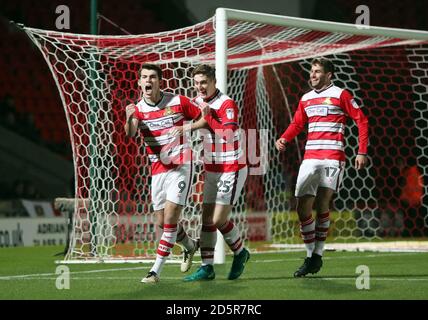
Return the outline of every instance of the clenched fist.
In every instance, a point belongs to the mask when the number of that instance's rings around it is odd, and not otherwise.
[[[209,114],[211,110],[209,104],[205,102],[202,102],[198,105],[201,111],[201,116],[204,117]]]
[[[135,110],[136,106],[134,104],[130,104],[126,106],[126,119],[127,121],[132,117],[135,112]]]

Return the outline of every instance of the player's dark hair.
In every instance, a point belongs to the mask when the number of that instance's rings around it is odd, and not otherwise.
[[[162,80],[162,69],[157,65],[155,64],[145,63],[141,66],[140,71],[140,75],[141,77],[141,72],[143,69],[148,70],[152,70],[156,71],[156,72],[158,76],[159,80]]]
[[[316,58],[312,60],[311,65],[313,65],[318,64],[322,66],[325,73],[331,72],[333,77],[335,69],[334,65],[331,60],[322,57],[320,58]]]
[[[193,69],[192,73],[192,77],[193,77],[197,74],[201,74],[204,75],[213,80],[216,78],[215,73],[215,68],[209,65],[205,64],[202,64]]]

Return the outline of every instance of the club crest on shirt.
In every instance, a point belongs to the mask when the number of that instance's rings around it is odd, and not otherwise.
[[[170,107],[166,107],[165,110],[164,114],[165,116],[169,115],[174,114],[174,112]]]
[[[327,104],[332,105],[333,104],[330,98],[326,98],[323,102],[323,104]]]
[[[352,105],[355,109],[359,109],[359,106],[355,100],[356,99],[351,99],[351,103]]]
[[[226,115],[229,120],[235,119],[234,118],[234,110],[232,109],[226,109]]]

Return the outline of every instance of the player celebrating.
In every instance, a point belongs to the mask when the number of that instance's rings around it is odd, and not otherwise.
[[[276,142],[276,148],[280,151],[284,151],[288,143],[303,130],[304,126],[308,122],[308,135],[305,150],[305,155],[300,167],[297,180],[295,194],[297,198],[297,211],[300,222],[301,235],[306,247],[307,255],[302,266],[294,273],[294,277],[302,277],[309,273],[317,273],[322,266],[322,255],[330,223],[329,216],[329,205],[334,193],[338,191],[343,175],[345,162],[344,143],[345,124],[347,116],[353,119],[357,123],[359,134],[359,150],[355,162],[356,170],[363,169],[367,163],[368,127],[368,120],[349,92],[334,85],[331,81],[334,74],[334,66],[330,60],[323,58],[313,59],[310,74],[310,84],[313,90],[305,94],[301,99],[291,124]],[[316,221],[312,216],[312,207],[316,209]]]
[[[190,267],[193,254],[198,248],[196,242],[187,236],[182,227],[178,223],[182,209],[186,203],[192,183],[192,175],[191,150],[184,137],[175,137],[168,133],[177,126],[182,126],[185,120],[197,119],[201,114],[200,109],[186,97],[160,91],[160,82],[162,78],[162,70],[155,64],[145,64],[141,66],[140,78],[138,83],[142,90],[143,96],[136,106],[132,103],[126,107],[126,116],[125,133],[131,137],[136,135],[138,128],[142,133],[147,153],[151,163],[152,175],[151,195],[158,225],[164,230],[157,251],[156,261],[148,274],[141,282],[146,283],[153,283],[158,282],[163,266],[175,243],[180,242],[186,249],[181,270],[186,272]]]
[[[235,102],[216,88],[215,69],[207,65],[200,65],[193,70],[192,75],[198,95],[195,101],[202,110],[202,114],[209,127],[209,131],[205,130],[204,138],[204,165],[205,169],[203,199],[202,228],[200,238],[200,247],[202,259],[202,266],[194,273],[184,278],[185,281],[211,280],[215,278],[215,274],[213,266],[214,250],[217,239],[217,229],[222,233],[226,242],[234,254],[233,264],[227,279],[232,280],[236,279],[241,275],[250,256],[249,252],[243,245],[239,230],[229,218],[229,213],[239,197],[247,176],[247,168],[244,155],[239,142],[238,117],[238,109]]]

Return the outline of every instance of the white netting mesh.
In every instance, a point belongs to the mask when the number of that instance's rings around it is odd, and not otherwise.
[[[270,217],[272,241],[293,243],[298,241],[298,222],[294,209],[293,188],[303,149],[304,136],[283,155],[278,155],[273,143],[287,126],[301,96],[307,89],[307,73],[312,56],[330,55],[338,69],[335,84],[351,90],[370,118],[371,164],[366,171],[357,173],[348,160],[343,187],[334,202],[330,237],[338,240],[375,239],[387,236],[427,236],[427,200],[421,194],[419,205],[410,207],[400,200],[400,170],[394,161],[397,154],[405,160],[416,160],[422,175],[426,178],[427,162],[426,137],[428,47],[420,41],[377,36],[363,36],[229,20],[228,37],[228,94],[239,104],[242,129],[256,129],[259,133],[251,147],[268,158],[268,165],[264,175],[249,175],[243,195],[232,213],[245,239],[249,239],[246,214],[261,212]],[[118,37],[80,35],[25,28],[28,35],[39,47],[50,67],[60,92],[70,131],[75,168],[77,198],[91,200],[76,203],[74,226],[68,258],[115,257],[139,258],[152,256],[156,247],[156,229],[150,207],[150,169],[141,138],[127,139],[124,134],[125,106],[139,98],[137,74],[142,63],[153,62],[160,64],[164,71],[163,89],[193,97],[191,70],[198,63],[215,63],[215,37],[214,18],[204,22],[188,28],[155,34]],[[193,136],[193,146],[196,151],[196,170],[191,201],[183,213],[184,225],[193,237],[198,236],[202,194],[202,167],[199,157],[201,147],[196,132]],[[357,147],[356,126],[349,126],[347,133],[346,155],[352,160]],[[426,194],[426,182],[421,190]]]

